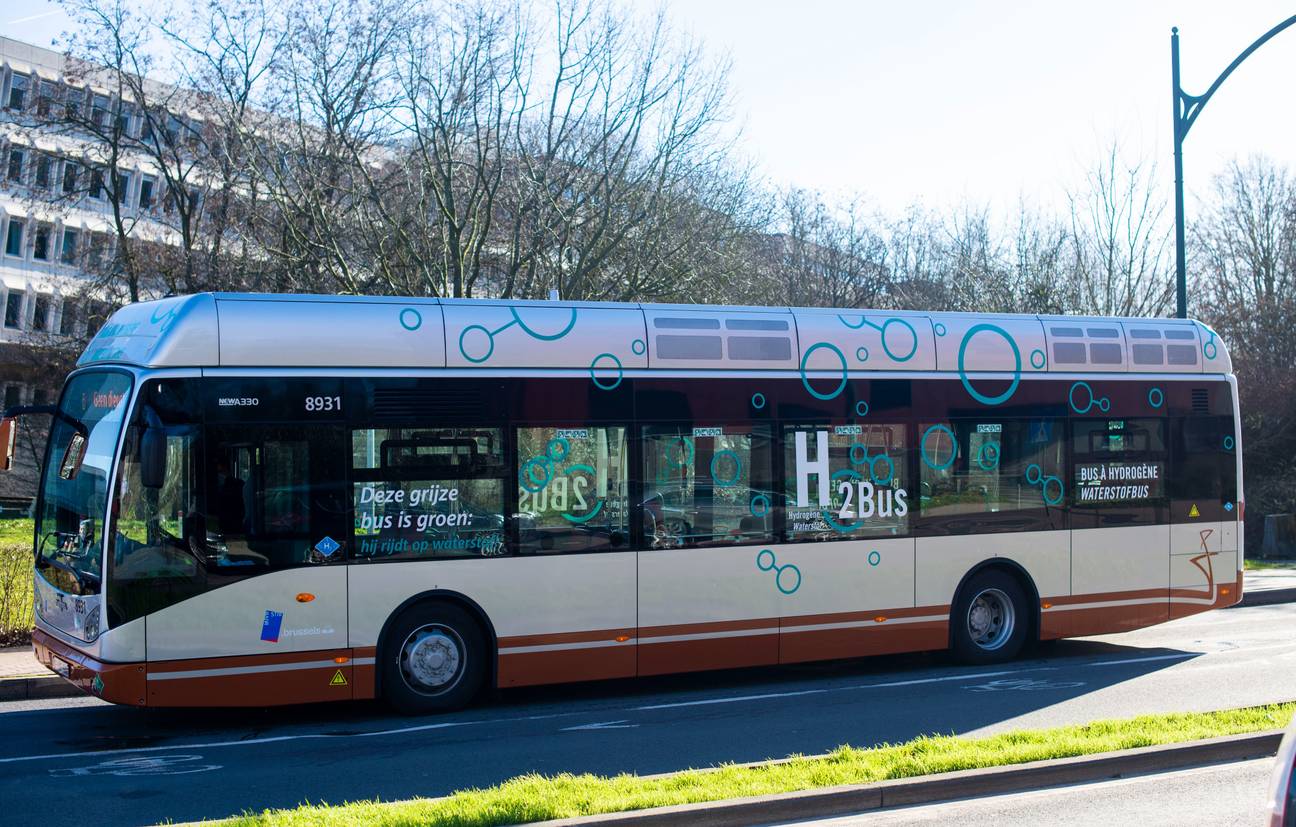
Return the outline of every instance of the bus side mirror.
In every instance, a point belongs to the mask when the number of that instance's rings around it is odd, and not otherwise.
[[[83,461],[87,444],[86,436],[78,432],[74,432],[69,439],[62,456],[59,466],[59,478],[65,480],[72,480],[77,476]]]
[[[10,471],[13,467],[14,460],[16,455],[16,441],[18,426],[16,418],[9,418],[0,421],[0,447],[3,451],[3,455],[0,459],[0,471]]]
[[[151,489],[158,489],[162,487],[165,474],[166,462],[166,438],[165,431],[158,427],[146,427],[141,436],[139,457],[141,483],[143,487]]]

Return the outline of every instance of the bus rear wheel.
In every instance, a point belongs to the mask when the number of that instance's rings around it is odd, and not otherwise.
[[[402,614],[388,630],[383,649],[382,675],[383,696],[392,707],[405,714],[423,714],[458,709],[469,703],[479,691],[486,673],[486,648],[484,636],[479,626],[468,613],[454,605],[431,603],[413,607]]]
[[[977,664],[996,663],[1011,660],[1022,650],[1030,627],[1024,590],[1016,579],[1002,571],[988,570],[974,575],[963,587],[954,604],[951,617],[952,631],[952,649],[956,658],[964,663]]]

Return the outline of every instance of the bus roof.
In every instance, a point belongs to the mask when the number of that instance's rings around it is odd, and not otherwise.
[[[86,349],[77,365],[122,364],[146,367],[359,368],[582,369],[597,377],[641,370],[685,371],[700,370],[1013,372],[1017,373],[1231,373],[1231,363],[1223,343],[1211,328],[1192,320],[889,311],[849,309],[337,296],[205,293],[127,305],[115,313]]]

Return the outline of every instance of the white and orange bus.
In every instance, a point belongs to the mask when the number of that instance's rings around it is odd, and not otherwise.
[[[1239,601],[1242,587],[1242,502],[1237,390],[1223,342],[1197,321],[666,305],[202,294],[128,306],[117,312],[84,352],[55,409],[35,520],[36,656],[53,671],[110,702],[150,706],[265,705],[381,696],[410,713],[461,707],[487,684],[507,687],[950,648],[966,662],[1004,661],[1034,641],[1133,629]]]

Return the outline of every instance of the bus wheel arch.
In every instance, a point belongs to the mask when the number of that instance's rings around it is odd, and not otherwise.
[[[1020,564],[1007,558],[995,557],[981,562],[965,573],[955,590],[950,603],[949,650],[962,661],[973,663],[992,663],[1011,659],[1027,646],[1038,642],[1040,626],[1040,598],[1033,578]],[[979,598],[983,591],[991,604],[1007,599],[1018,616],[1009,620],[1017,626],[1007,632],[1010,638],[994,645],[997,651],[982,650],[972,644],[964,630],[970,601]]]
[[[472,624],[480,638],[480,654],[483,661],[479,687],[475,688],[473,695],[483,686],[494,686],[496,682],[498,644],[495,629],[488,616],[478,603],[465,595],[451,590],[433,589],[409,597],[389,614],[379,634],[375,653],[374,688],[375,697],[391,699],[391,687],[385,685],[389,668],[389,658],[395,657],[394,648],[401,646],[403,641],[393,639],[413,617],[440,614],[453,619],[456,614]],[[465,636],[472,637],[473,631],[466,631]],[[406,708],[402,711],[418,711]],[[446,611],[438,613],[438,608]]]

